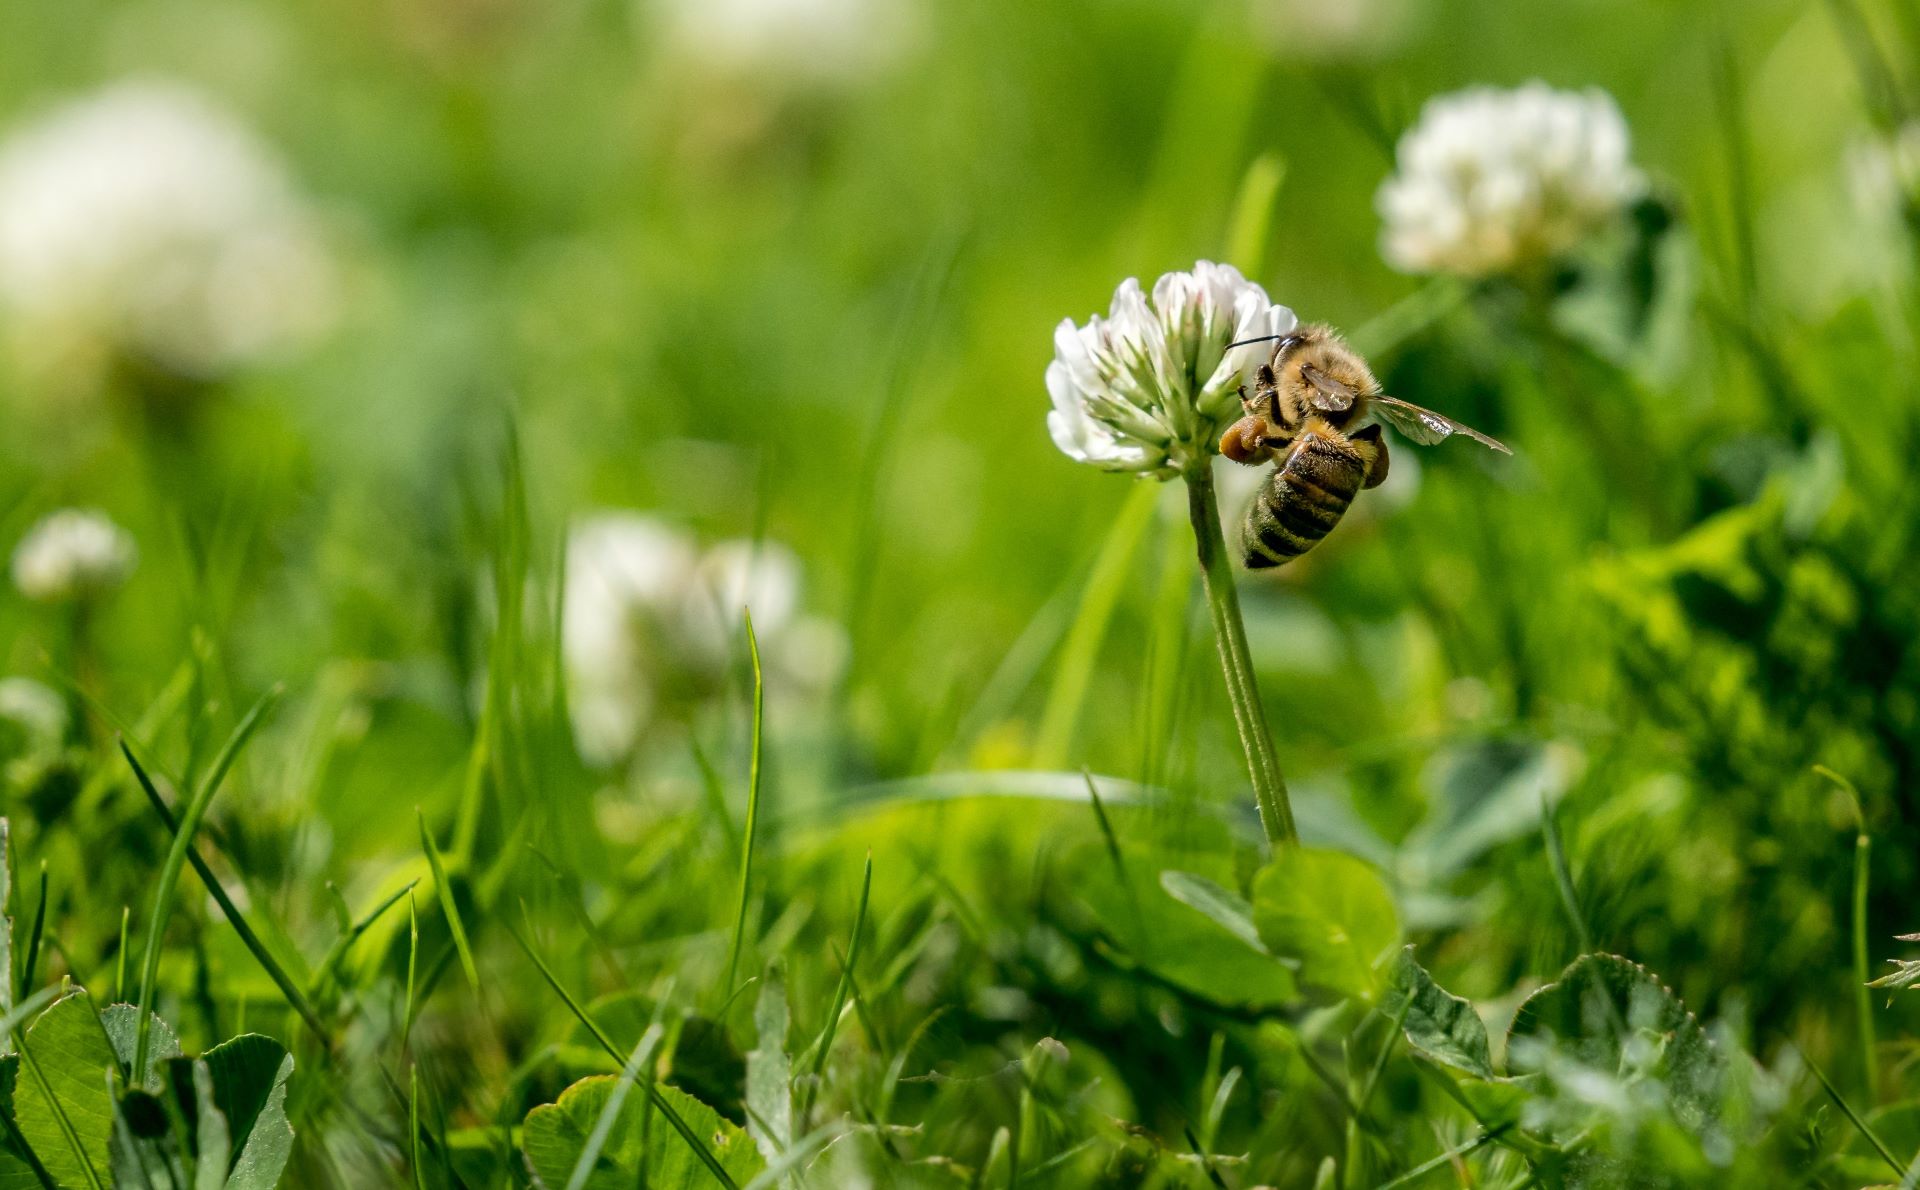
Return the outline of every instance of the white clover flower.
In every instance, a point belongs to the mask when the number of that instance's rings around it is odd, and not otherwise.
[[[585,759],[607,765],[629,754],[656,713],[683,712],[717,695],[732,664],[745,654],[740,611],[751,607],[771,701],[818,692],[839,675],[846,647],[837,624],[801,614],[801,566],[792,552],[777,544],[730,541],[702,551],[685,532],[638,513],[609,513],[584,521],[570,536],[562,637],[576,741]]]
[[[729,75],[786,84],[858,81],[900,57],[913,39],[918,16],[916,0],[663,0],[670,35],[683,53],[713,70]]]
[[[1231,267],[1202,261],[1190,272],[1169,272],[1158,279],[1149,299],[1137,279],[1128,279],[1116,291],[1108,317],[1093,316],[1084,327],[1064,319],[1055,332],[1056,357],[1045,373],[1053,408],[1047,421],[1054,443],[1070,457],[1108,470],[1134,472],[1165,479],[1207,462],[1224,428],[1243,414],[1236,391],[1254,367],[1271,356],[1272,343],[1253,343],[1228,350],[1230,342],[1290,332],[1298,323],[1291,309],[1272,303],[1263,289]]]
[[[628,752],[651,713],[654,696],[647,668],[656,661],[647,652],[647,641],[656,634],[636,620],[653,617],[682,597],[697,557],[692,542],[678,531],[652,519],[632,514],[605,514],[581,524],[571,534],[567,550],[562,637],[562,649],[568,673],[570,706],[577,743],[583,756],[595,763],[607,763]]]
[[[1399,141],[1397,170],[1378,191],[1377,206],[1384,222],[1383,251],[1389,263],[1404,271],[1477,277],[1516,272],[1565,254],[1617,217],[1644,188],[1644,178],[1629,162],[1629,131],[1616,103],[1603,91],[1561,92],[1535,81],[1514,90],[1475,88],[1429,100],[1417,124]]]
[[[51,514],[33,527],[17,546],[12,558],[12,573],[15,584],[28,599],[44,602],[66,602],[90,597],[118,586],[132,572],[137,560],[137,549],[131,536],[100,512],[70,509]]]
[[[222,108],[190,89],[170,82],[132,80],[68,103],[13,131],[0,146],[0,305],[30,352],[59,350],[98,357],[130,352],[181,374],[205,377],[248,364],[303,341],[322,327],[332,311],[332,279],[311,212],[296,193],[278,157]]]

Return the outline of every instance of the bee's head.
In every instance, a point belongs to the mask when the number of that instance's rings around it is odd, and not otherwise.
[[[1331,329],[1323,326],[1310,328],[1302,337],[1302,341],[1279,364],[1282,386],[1310,407],[1328,413],[1328,405],[1350,405],[1359,398],[1377,395],[1380,387],[1365,360]]]
[[[1361,398],[1376,395],[1380,387],[1366,362],[1331,328],[1320,323],[1275,338],[1271,365],[1263,366],[1258,373],[1262,388],[1277,388],[1281,401],[1293,410],[1310,411],[1338,423],[1346,419],[1337,415],[1356,409]]]

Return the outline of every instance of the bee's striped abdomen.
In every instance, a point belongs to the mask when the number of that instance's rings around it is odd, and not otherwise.
[[[1277,567],[1313,548],[1339,521],[1364,482],[1366,466],[1356,453],[1317,436],[1304,438],[1271,475],[1250,507],[1244,530],[1244,563],[1250,570]]]

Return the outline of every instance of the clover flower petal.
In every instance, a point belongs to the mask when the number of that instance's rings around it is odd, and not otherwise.
[[[1071,458],[1105,469],[1168,478],[1206,461],[1225,426],[1240,416],[1237,389],[1271,352],[1271,344],[1229,345],[1241,339],[1287,333],[1298,323],[1290,309],[1272,303],[1263,289],[1230,266],[1201,261],[1192,270],[1166,273],[1148,290],[1131,277],[1117,288],[1107,316],[1093,315],[1083,326],[1066,319],[1055,329],[1055,356],[1045,375],[1052,406],[1047,425],[1057,447]]]

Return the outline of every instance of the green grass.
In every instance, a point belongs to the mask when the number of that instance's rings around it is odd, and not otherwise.
[[[339,313],[316,341],[233,372],[191,376],[124,352],[100,370],[0,311],[0,553],[57,507],[101,507],[138,541],[136,571],[79,612],[0,590],[0,677],[40,682],[66,720],[49,733],[0,695],[0,974],[0,1186],[200,1184],[199,1142],[229,1132],[229,1186],[512,1190],[654,1186],[1247,1190],[1253,1187],[1861,1187],[1920,1169],[1920,1006],[1910,934],[1920,929],[1920,486],[1920,194],[1866,195],[1867,153],[1920,113],[1920,17],[1893,0],[1575,5],[1380,3],[1346,45],[1287,0],[924,3],[905,48],[823,78],[830,51],[780,32],[772,64],[716,64],[670,27],[671,0],[579,5],[428,3],[390,12],[298,0],[247,10],[196,0],[0,7],[0,137],[63,98],[129,74],[187,78],[260,131],[324,214]],[[1342,327],[1390,390],[1501,437],[1515,458],[1393,443],[1394,478],[1277,577],[1240,574],[1229,535],[1203,583],[1182,491],[1076,466],[1047,440],[1045,372],[1055,325],[1196,258],[1231,260],[1303,317]],[[1383,262],[1374,194],[1430,95],[1535,78],[1615,96],[1650,186],[1620,224],[1548,268],[1504,280],[1404,276]],[[635,618],[633,748],[615,758],[584,749],[571,528],[624,509],[671,525],[711,586]],[[799,568],[792,593],[714,578],[722,542]]]

